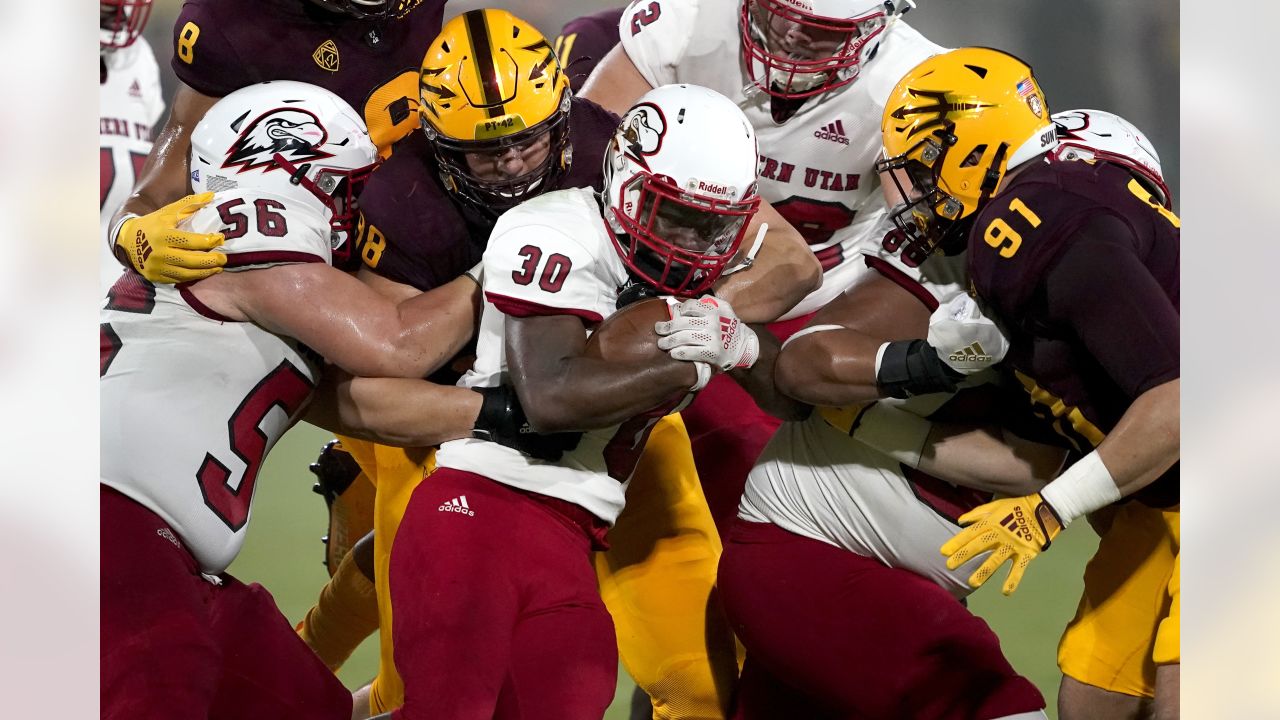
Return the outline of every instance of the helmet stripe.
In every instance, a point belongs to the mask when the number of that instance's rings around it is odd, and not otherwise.
[[[495,118],[505,114],[496,70],[493,63],[493,52],[488,25],[483,10],[473,10],[464,14],[465,22],[475,64],[479,73],[483,103],[482,104],[488,117]]]

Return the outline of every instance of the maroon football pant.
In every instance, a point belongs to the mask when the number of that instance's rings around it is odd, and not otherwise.
[[[737,520],[729,532],[719,569],[719,589],[732,627],[748,651],[739,685],[735,720],[772,720],[780,718],[887,720],[948,720],[995,718],[1044,708],[1044,700],[1032,683],[1017,674],[1002,655],[997,638],[987,625],[936,584],[920,576],[771,525]]]
[[[226,574],[216,586],[199,575],[195,560],[164,521],[142,505],[105,486],[100,491],[101,549],[101,717],[105,720],[138,720],[182,718],[236,719],[261,718],[349,719],[352,707],[351,694],[301,640],[266,590],[257,584],[246,585]]]
[[[406,686],[404,706],[393,715],[399,719],[502,720],[600,720],[614,696],[618,657],[612,621],[599,596],[591,555],[594,539],[603,537],[604,524],[576,505],[524,493],[478,475],[442,467],[414,490],[392,548],[389,577],[395,662]]]
[[[748,393],[727,375],[717,375],[695,398],[692,404],[680,413],[690,437],[691,447],[700,481],[717,529],[723,540],[736,515],[747,477],[756,460],[782,422],[760,409]],[[810,314],[795,319],[769,324],[768,330],[783,343],[812,319]]]

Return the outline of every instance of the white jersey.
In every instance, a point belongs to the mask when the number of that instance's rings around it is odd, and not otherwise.
[[[628,275],[601,216],[600,208],[589,187],[550,192],[526,201],[498,218],[483,257],[483,288],[485,297],[474,366],[458,383],[465,387],[491,387],[508,382],[505,358],[505,326],[508,316],[572,314],[596,324],[614,313],[619,290],[628,282]],[[627,483],[645,438],[657,418],[647,418],[584,433],[577,447],[555,462],[538,460],[496,443],[474,439],[453,440],[442,445],[436,455],[437,465],[476,473],[506,485],[575,503],[611,525],[623,508]],[[629,461],[606,463],[606,451],[612,457],[628,457]]]
[[[817,411],[805,421],[783,423],[763,452],[749,475],[738,516],[749,521],[771,523],[791,532],[881,561],[884,565],[910,570],[935,582],[959,598],[972,591],[966,580],[980,563],[976,560],[950,571],[938,549],[960,530],[953,520],[958,514],[956,497],[977,498],[977,491],[967,491],[923,474],[908,476],[896,460],[839,430]],[[946,395],[913,397],[914,407],[907,408],[918,413],[945,402]]]
[[[245,536],[258,471],[267,452],[298,417],[311,396],[320,369],[319,358],[295,341],[266,331],[252,323],[226,320],[200,303],[186,286],[152,285],[131,272],[108,293],[101,315],[101,482],[136,500],[164,519],[192,553],[204,573],[221,573],[237,555]],[[331,262],[329,223],[317,212],[257,191],[235,190],[218,193],[211,203],[183,223],[183,227],[199,232],[224,232],[228,272],[294,262]],[[220,219],[219,207],[231,220],[227,224]],[[279,236],[263,235],[258,228],[274,233],[284,230]]]
[[[727,96],[741,107],[756,131],[760,154],[760,195],[803,234],[824,269],[823,285],[784,317],[795,317],[815,311],[848,287],[866,267],[855,246],[861,238],[873,236],[878,242],[890,228],[883,215],[884,206],[874,165],[882,146],[880,123],[889,93],[906,72],[925,59],[944,50],[900,20],[890,27],[875,58],[864,64],[857,81],[809,100],[781,125],[772,118],[770,96],[755,89],[744,68],[739,35],[739,0],[657,0],[635,4],[622,15],[619,28],[622,45],[641,75],[654,87],[672,83],[689,83],[705,86]]]
[[[105,293],[121,274],[123,268],[112,255],[106,241],[110,220],[132,190],[142,166],[152,147],[152,131],[164,109],[159,72],[152,50],[144,38],[139,37],[129,46],[103,55],[102,60],[106,69],[104,79],[100,84],[100,232],[99,239],[101,292]]]

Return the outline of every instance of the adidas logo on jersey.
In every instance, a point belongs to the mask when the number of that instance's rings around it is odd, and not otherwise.
[[[849,141],[848,137],[843,128],[842,120],[837,120],[814,132],[814,137],[820,139],[832,141],[844,145],[848,145]]]
[[[129,95],[134,98],[141,98],[141,90],[139,82],[136,78],[132,83],[128,91]]]
[[[987,354],[979,342],[975,342],[953,353],[949,356],[949,360],[954,361],[985,362],[989,362],[994,359],[991,355]]]
[[[452,512],[474,517],[475,512],[470,509],[465,496],[459,496],[439,506],[438,511],[443,512]]]

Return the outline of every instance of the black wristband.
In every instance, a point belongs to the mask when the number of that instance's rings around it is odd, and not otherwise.
[[[891,397],[902,399],[918,395],[940,392],[956,392],[956,382],[964,377],[945,364],[933,347],[923,340],[915,340],[889,342],[885,348],[877,372],[877,384],[884,393]]]
[[[477,387],[471,389],[483,395],[482,406],[473,426],[472,437],[495,442],[501,437],[509,436],[513,432],[519,432],[519,428],[515,426],[515,394],[512,386],[500,385],[500,386],[483,388]]]

